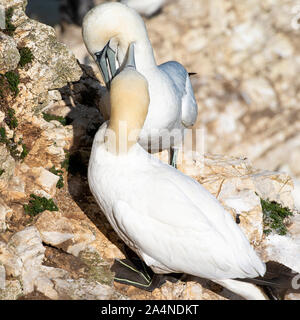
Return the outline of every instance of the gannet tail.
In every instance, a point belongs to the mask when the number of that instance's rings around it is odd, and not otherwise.
[[[238,279],[241,281],[250,283],[255,284],[261,287],[271,300],[279,300],[283,299],[286,293],[289,292],[300,293],[300,274],[299,274],[288,267],[284,265],[274,261],[270,261],[266,263],[266,272],[263,277],[252,278],[242,279]]]

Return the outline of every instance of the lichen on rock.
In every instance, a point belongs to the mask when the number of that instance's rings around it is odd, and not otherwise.
[[[9,71],[13,70],[17,67],[20,60],[20,55],[15,41],[10,37],[1,32],[0,33],[0,74],[4,74]]]

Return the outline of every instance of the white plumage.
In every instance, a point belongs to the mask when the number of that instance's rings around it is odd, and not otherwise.
[[[246,237],[234,221],[231,216],[209,192],[197,182],[168,165],[163,163],[144,150],[143,139],[148,138],[152,129],[180,129],[194,122],[196,114],[196,105],[191,109],[194,99],[187,73],[182,66],[175,62],[167,63],[156,67],[151,47],[147,37],[134,37],[123,41],[111,38],[111,32],[107,32],[107,38],[101,39],[104,44],[109,40],[117,41],[119,50],[117,54],[123,64],[120,72],[111,81],[109,94],[111,109],[110,120],[102,125],[95,136],[89,163],[88,174],[89,185],[94,197],[119,237],[156,273],[185,273],[213,280],[249,299],[265,299],[264,295],[254,285],[231,280],[235,278],[251,278],[264,275],[266,267],[249,243]],[[88,29],[84,28],[84,37],[89,46],[90,52],[94,52],[100,43]],[[100,20],[105,28],[112,7],[105,6],[106,13]],[[85,23],[94,26],[100,14],[94,14],[92,20],[86,17]],[[134,42],[137,69],[141,72],[136,72],[133,56],[132,42]],[[125,134],[120,128],[120,120],[128,126]],[[124,138],[127,142],[128,150],[124,149],[119,145]],[[145,29],[138,28],[137,35],[146,34]],[[117,25],[125,16],[122,8]],[[111,52],[104,51],[107,58],[111,60]],[[128,20],[128,15],[125,20],[136,24],[136,19]],[[130,33],[126,32],[122,35],[126,38]],[[129,11],[129,16],[136,15]],[[130,25],[127,30],[133,30]],[[128,7],[124,13],[128,14]]]
[[[92,56],[97,61],[96,53],[101,52],[106,45],[114,50],[116,56],[117,64],[121,66],[128,51],[129,46],[133,44],[134,48],[135,62],[137,70],[147,79],[149,85],[150,103],[148,114],[142,131],[141,132],[139,142],[144,148],[150,152],[157,152],[162,149],[168,149],[173,146],[178,144],[182,141],[184,129],[193,125],[197,118],[197,106],[192,87],[188,73],[180,63],[172,61],[157,66],[155,60],[152,47],[148,37],[144,22],[137,12],[130,8],[120,3],[105,3],[94,8],[85,16],[83,24],[83,38],[87,48]],[[101,111],[108,119],[110,115],[109,93],[101,101]],[[147,149],[151,143],[151,150]]]
[[[94,196],[113,227],[122,240],[131,248],[157,273],[182,272],[210,279],[247,278],[265,274],[265,266],[253,249],[243,233],[233,220],[231,216],[207,190],[194,180],[168,165],[164,164],[152,156],[148,154],[136,143],[126,155],[114,155],[107,151],[104,142],[104,137],[107,126],[106,122],[100,129],[95,137],[89,165],[89,183]]]

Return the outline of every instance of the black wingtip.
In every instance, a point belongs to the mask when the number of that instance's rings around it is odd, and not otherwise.
[[[239,279],[242,281],[249,282],[257,285],[262,288],[267,295],[271,300],[283,300],[286,294],[290,292],[300,293],[300,278],[299,274],[288,267],[282,264],[275,261],[268,261],[266,264],[266,272],[264,276],[250,279]],[[299,277],[299,281],[295,286],[296,278],[294,277]]]

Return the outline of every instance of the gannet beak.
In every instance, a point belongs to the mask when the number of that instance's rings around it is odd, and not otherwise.
[[[109,90],[111,81],[116,74],[117,69],[116,68],[116,63],[115,56],[116,54],[114,50],[109,46],[110,42],[110,40],[105,46],[102,51],[97,52],[95,53],[96,61],[99,67],[104,81],[107,88],[108,88]]]
[[[124,64],[124,68],[128,67],[132,67],[132,68],[136,69],[135,59],[134,48],[134,43],[130,43],[127,53],[127,56]]]

